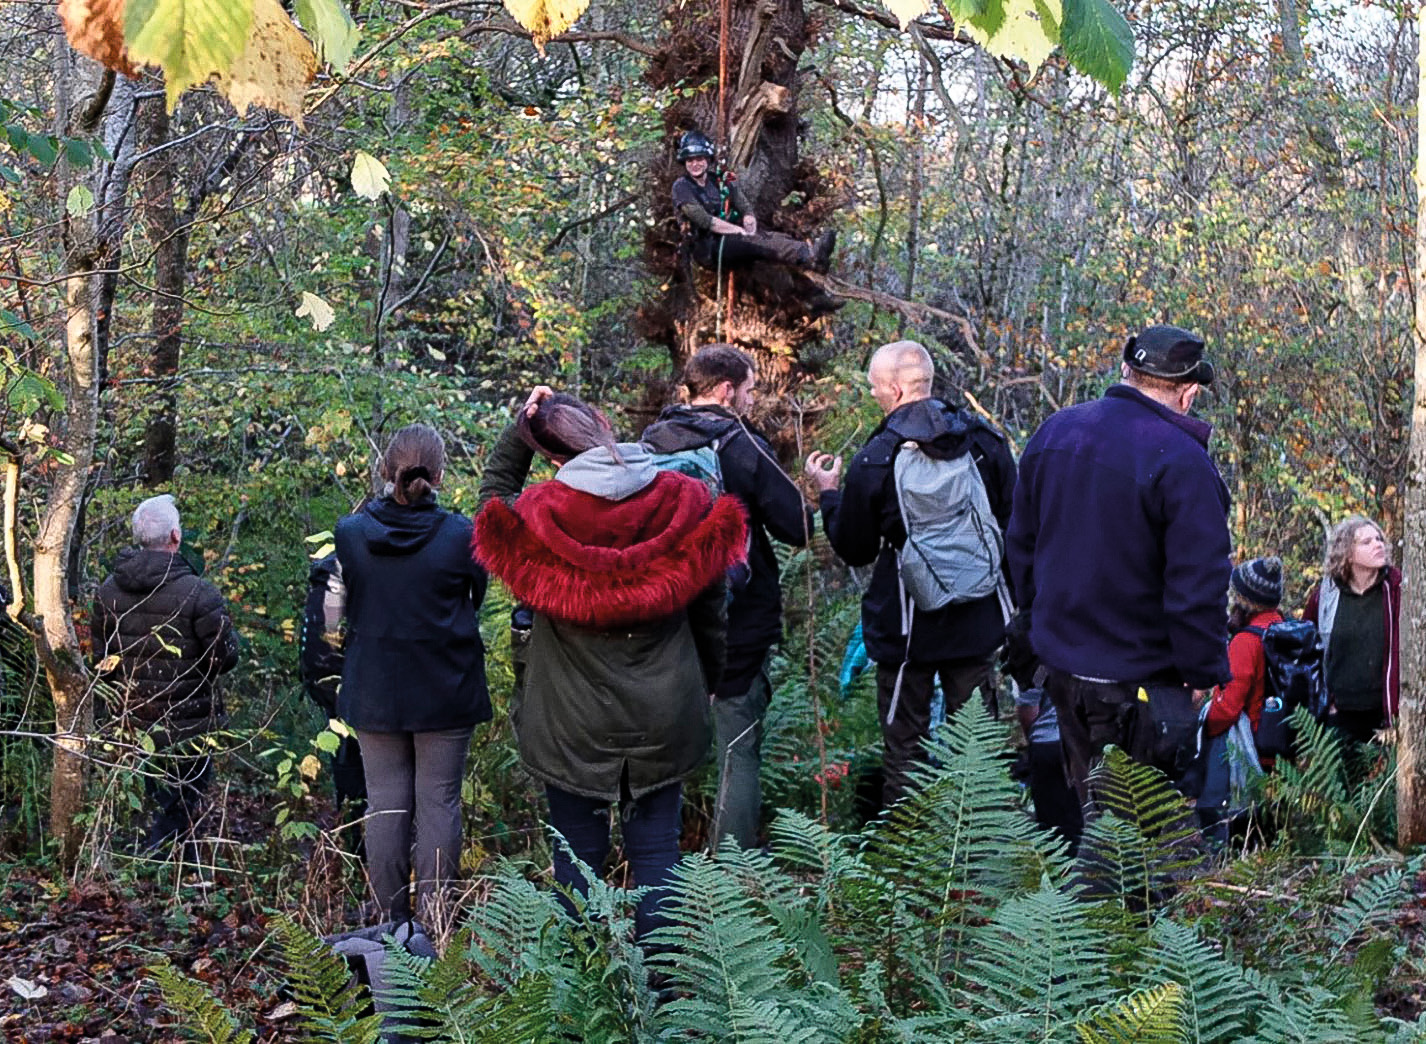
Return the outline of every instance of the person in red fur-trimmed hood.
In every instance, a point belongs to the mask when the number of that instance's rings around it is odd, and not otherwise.
[[[617,444],[607,417],[578,399],[538,387],[491,455],[481,492],[494,494],[476,520],[473,551],[478,562],[535,612],[523,692],[512,714],[522,761],[546,786],[551,822],[582,861],[599,873],[610,849],[610,806],[620,810],[624,848],[638,886],[655,886],[635,912],[640,937],[657,924],[660,892],[679,856],[681,783],[706,757],[710,743],[709,700],[722,672],[726,626],[726,571],[745,556],[746,528],[742,506],[734,496],[720,496],[713,504],[706,486],[694,478],[657,468],[647,450],[639,444]],[[586,883],[563,846],[556,845],[555,880],[584,892]],[[555,478],[520,492],[536,451],[559,466]]]

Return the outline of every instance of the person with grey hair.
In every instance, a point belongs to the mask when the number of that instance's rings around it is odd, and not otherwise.
[[[195,752],[192,741],[221,724],[226,717],[217,677],[237,665],[239,643],[222,594],[210,583],[200,578],[179,552],[182,535],[180,517],[171,495],[164,494],[144,500],[133,513],[132,528],[136,546],[120,553],[110,576],[100,585],[92,610],[93,646],[101,679],[110,684],[118,697],[115,709],[121,727],[148,734],[161,755],[146,778],[146,790],[153,812],[144,847],[152,852],[192,829],[201,811],[203,794],[212,776],[209,755]]]

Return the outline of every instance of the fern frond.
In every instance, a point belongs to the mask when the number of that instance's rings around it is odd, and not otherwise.
[[[1258,1013],[1257,1032],[1244,1044],[1358,1044],[1363,1038],[1348,1015],[1338,1005],[1339,999],[1326,990],[1310,988],[1302,991],[1275,993]]]
[[[985,1017],[1015,1016],[1026,1020],[1024,1026],[1034,1028],[1034,1039],[1050,1039],[1061,1025],[1102,999],[1109,989],[1104,935],[1091,924],[1085,904],[1051,885],[1047,878],[1037,892],[1011,899],[998,910],[989,924],[975,930],[971,937],[973,955],[967,959],[967,987],[962,991],[965,1002]]]
[[[1360,934],[1375,924],[1391,917],[1406,896],[1408,878],[1405,869],[1397,867],[1360,881],[1349,898],[1334,912],[1329,929],[1329,937],[1334,949],[1327,963],[1335,963],[1349,944]]]
[[[208,1044],[250,1044],[255,1039],[253,1033],[239,1024],[207,986],[179,972],[172,964],[166,962],[146,969],[159,986],[165,1001],[183,1020],[178,1028],[190,1039]]]
[[[471,1044],[482,1039],[486,1002],[470,978],[470,967],[461,955],[468,945],[469,928],[460,931],[442,956],[435,960],[414,955],[394,940],[388,941],[383,968],[384,987],[381,992],[381,1000],[386,1008],[385,1030],[414,1038],[438,1040],[452,1044]]]
[[[784,809],[779,811],[769,830],[770,848],[778,861],[796,870],[809,871],[818,875],[823,891],[835,887],[844,879],[865,877],[869,870],[855,847],[856,839],[836,833],[818,820],[795,810]]]
[[[1082,1044],[1187,1044],[1190,1038],[1185,1035],[1182,1021],[1184,1002],[1182,987],[1176,982],[1167,982],[1134,993],[1120,1000],[1094,1009],[1075,1026]]]
[[[884,940],[893,941],[897,951],[883,953],[884,961],[900,960],[910,948],[929,960],[933,978],[944,962],[955,968],[963,951],[963,936],[971,924],[982,922],[1002,902],[1035,889],[1042,875],[1058,868],[1051,855],[1057,844],[1018,807],[1016,790],[1002,758],[1006,746],[1005,725],[991,720],[978,699],[965,704],[926,746],[930,764],[913,772],[913,790],[869,830],[864,861],[897,895],[896,903],[884,903],[883,924],[875,926]]]
[[[320,939],[290,919],[277,918],[274,929],[281,947],[285,975],[297,1007],[299,1040],[314,1042],[340,1042],[344,1044],[376,1044],[381,1028],[381,1015],[369,1012],[373,1004],[369,991],[356,980],[346,962]]]
[[[1256,973],[1250,974],[1221,955],[1193,929],[1162,916],[1152,927],[1152,948],[1145,964],[1145,976],[1153,982],[1172,981],[1182,989],[1184,1025],[1190,1040],[1202,1044],[1213,1042],[1229,1044],[1240,1039],[1242,1030],[1265,998],[1259,988],[1260,976]]]
[[[564,914],[556,896],[549,888],[539,888],[510,865],[502,864],[495,872],[493,885],[485,901],[467,923],[468,935],[466,943],[461,949],[463,958],[474,965],[497,986],[508,988],[554,961],[550,951],[559,933],[555,927]]]
[[[1073,890],[1081,897],[1096,903],[1103,927],[1110,932],[1118,967],[1132,969],[1139,961],[1160,895],[1180,880],[1199,871],[1208,862],[1194,812],[1161,771],[1130,759],[1123,751],[1110,746],[1090,779],[1101,813],[1087,824],[1073,869]]]

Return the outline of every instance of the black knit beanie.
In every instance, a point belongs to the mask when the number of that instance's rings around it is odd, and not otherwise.
[[[1276,607],[1281,601],[1283,594],[1282,563],[1277,556],[1250,559],[1237,566],[1231,573],[1231,587],[1247,601],[1266,607]]]

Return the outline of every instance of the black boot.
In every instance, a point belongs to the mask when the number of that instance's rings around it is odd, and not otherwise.
[[[819,292],[807,297],[806,304],[809,312],[813,318],[832,313],[844,307],[847,302],[846,298],[823,292]]]
[[[812,243],[813,262],[812,267],[817,273],[826,274],[829,270],[832,256],[835,248],[836,238],[836,230],[827,230],[815,239]]]

